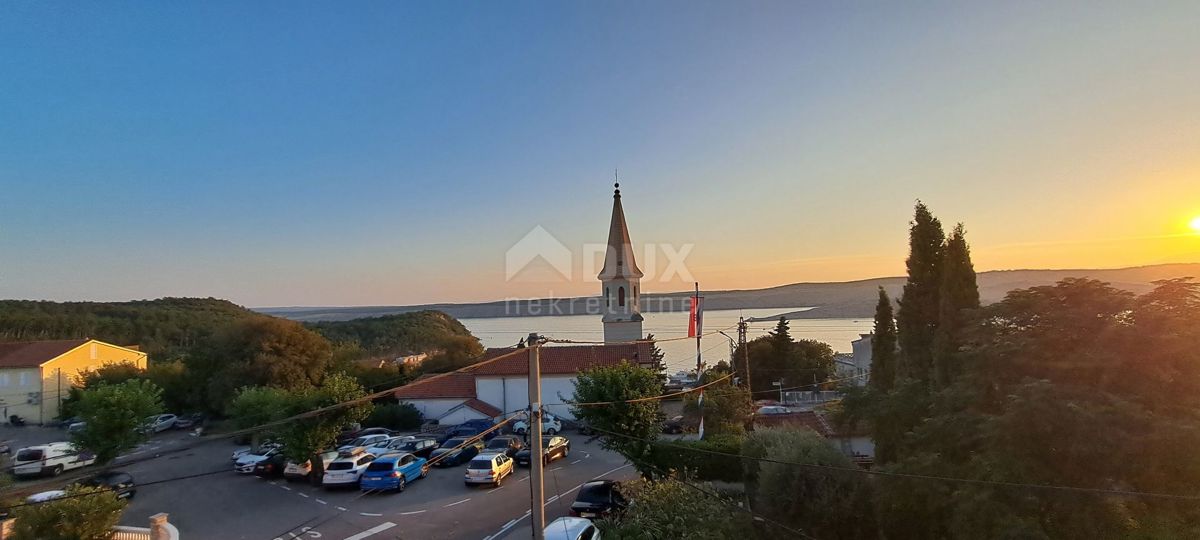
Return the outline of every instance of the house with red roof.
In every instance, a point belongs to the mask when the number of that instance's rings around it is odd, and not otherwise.
[[[417,407],[427,419],[436,419],[443,425],[458,424],[471,419],[494,418],[528,408],[528,351],[512,348],[489,348],[475,367],[443,377],[429,377],[428,383],[419,379],[397,390],[394,397]],[[653,364],[651,342],[597,345],[548,345],[541,348],[540,358],[543,410],[561,418],[574,418],[567,403],[573,396],[577,374],[592,367],[614,365],[624,361],[649,367]]]

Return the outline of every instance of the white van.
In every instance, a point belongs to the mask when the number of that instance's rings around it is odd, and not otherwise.
[[[71,442],[56,442],[43,445],[39,445],[22,448],[17,452],[14,459],[13,474],[17,476],[32,476],[46,474],[56,476],[67,470],[79,468],[93,464],[96,457],[89,452],[77,450]]]

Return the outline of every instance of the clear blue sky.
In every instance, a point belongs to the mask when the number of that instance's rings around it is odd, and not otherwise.
[[[225,297],[248,306],[390,304],[595,292],[594,283],[505,282],[504,251],[537,224],[574,249],[606,237],[613,167],[620,167],[626,208],[635,243],[695,244],[687,266],[707,289],[892,275],[902,272],[907,221],[914,200],[921,197],[946,222],[966,221],[979,268],[1115,266],[1200,258],[1197,238],[1180,236],[1200,208],[1200,8],[1198,2],[922,2],[913,4],[841,2],[365,2],[345,4],[290,2],[3,2],[0,9],[0,297],[113,300],[185,295]],[[684,283],[650,283],[645,291],[682,289]]]

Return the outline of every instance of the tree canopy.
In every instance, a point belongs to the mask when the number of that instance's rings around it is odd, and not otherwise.
[[[97,463],[102,465],[111,462],[122,452],[133,448],[148,437],[144,429],[146,418],[162,412],[161,389],[149,381],[140,379],[131,379],[120,383],[99,385],[81,392],[76,411],[86,425],[85,429],[72,433],[72,439],[76,446],[94,452]]]
[[[658,376],[654,371],[623,361],[619,364],[594,367],[578,374],[573,399],[574,403],[621,402],[603,406],[572,406],[572,412],[574,416],[600,431],[601,445],[606,449],[619,452],[644,474],[652,474],[652,470],[647,469],[646,458],[649,454],[651,444],[636,439],[655,440],[661,431],[662,414],[658,402],[653,400],[631,403],[622,403],[628,400],[660,396],[662,389]],[[626,434],[629,438],[609,435],[605,431]]]

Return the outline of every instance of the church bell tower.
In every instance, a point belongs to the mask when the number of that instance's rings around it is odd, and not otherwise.
[[[604,342],[611,343],[632,341],[644,338],[642,331],[643,317],[640,312],[640,279],[644,275],[637,266],[634,258],[634,254],[622,207],[619,183],[615,183],[613,207],[607,246],[603,268],[597,278],[602,282]]]

